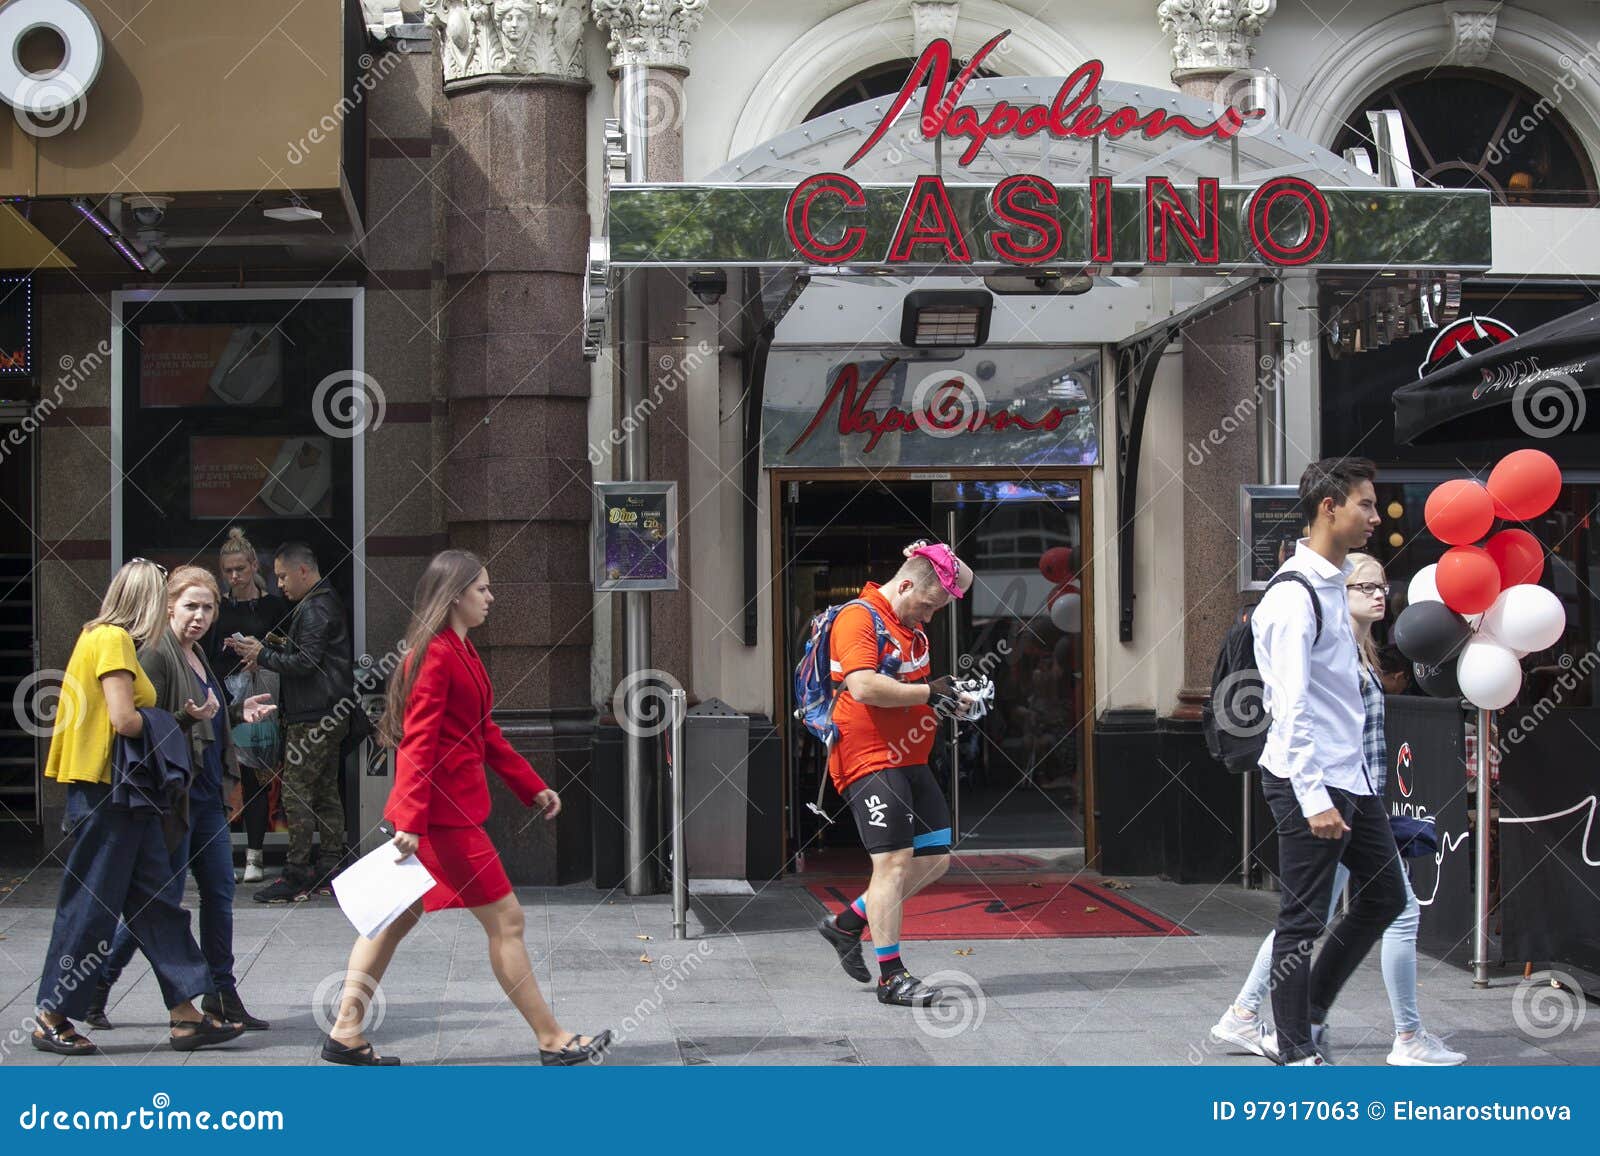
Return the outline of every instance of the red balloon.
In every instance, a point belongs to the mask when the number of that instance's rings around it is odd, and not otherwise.
[[[1536,584],[1542,575],[1544,563],[1543,549],[1539,541],[1529,532],[1519,529],[1508,529],[1494,535],[1485,542],[1484,549],[1494,560],[1500,574],[1502,589],[1519,584]]]
[[[1072,551],[1070,547],[1054,547],[1044,552],[1039,559],[1039,568],[1042,575],[1052,583],[1061,583],[1067,581],[1072,575]]]
[[[1500,568],[1486,549],[1473,546],[1457,546],[1445,552],[1436,570],[1436,584],[1441,598],[1446,606],[1460,614],[1471,615],[1487,610],[1495,601],[1501,590]]]
[[[1424,514],[1427,527],[1439,540],[1452,545],[1464,545],[1475,542],[1488,532],[1495,519],[1495,506],[1488,490],[1475,481],[1457,479],[1444,482],[1437,486],[1427,499]]]
[[[1487,487],[1504,511],[1504,516],[1514,520],[1524,521],[1537,517],[1550,509],[1559,496],[1562,480],[1560,468],[1551,456],[1539,450],[1525,449],[1510,453],[1495,466],[1488,479]]]

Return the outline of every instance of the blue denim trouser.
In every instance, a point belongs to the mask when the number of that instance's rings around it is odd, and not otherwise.
[[[173,852],[169,863],[168,896],[174,904],[181,904],[188,872],[193,872],[199,892],[199,942],[216,989],[233,989],[236,985],[233,973],[233,907],[235,891],[231,839],[226,812],[219,795],[209,798],[191,797],[190,826],[184,842]],[[108,988],[115,983],[141,943],[125,921],[118,928],[99,981]]]
[[[170,895],[171,858],[163,837],[160,815],[111,805],[109,785],[75,783],[68,786],[66,826],[74,838],[60,886],[51,939],[36,1002],[38,1009],[77,1019],[85,1014],[121,919],[126,919],[151,961],[165,1006],[170,1009],[214,989],[206,962],[189,929],[189,915]]]

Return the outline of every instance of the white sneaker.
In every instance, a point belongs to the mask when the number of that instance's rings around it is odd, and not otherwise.
[[[1290,1061],[1282,1066],[1326,1066],[1326,1061],[1319,1055],[1313,1054],[1314,1055],[1295,1061]]]
[[[1210,1036],[1214,1040],[1265,1058],[1267,1053],[1262,1045],[1265,1034],[1262,1020],[1259,1015],[1247,1018],[1238,1015],[1231,1004],[1222,1018],[1210,1030]]]
[[[240,881],[247,883],[258,882],[264,878],[264,853],[260,851],[247,849],[246,864]]]
[[[1396,1039],[1387,1059],[1388,1064],[1398,1066],[1452,1066],[1461,1064],[1468,1058],[1465,1054],[1451,1050],[1437,1037],[1425,1030],[1419,1030],[1408,1040]]]

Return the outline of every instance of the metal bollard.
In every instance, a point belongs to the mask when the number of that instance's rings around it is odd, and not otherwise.
[[[673,939],[680,940],[687,939],[687,866],[685,860],[684,833],[684,783],[686,771],[683,762],[684,732],[687,710],[687,691],[675,688],[671,693],[672,724],[671,729],[671,808],[672,824],[671,847],[672,875]]]

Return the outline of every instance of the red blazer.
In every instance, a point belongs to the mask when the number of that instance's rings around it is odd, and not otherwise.
[[[490,716],[494,699],[489,677],[474,647],[447,626],[433,638],[420,659],[422,664],[406,706],[401,740],[396,759],[396,778],[384,812],[397,830],[424,835],[431,826],[450,827],[480,826],[492,810],[485,767],[493,769],[526,806],[548,785],[522,756],[516,753]]]

